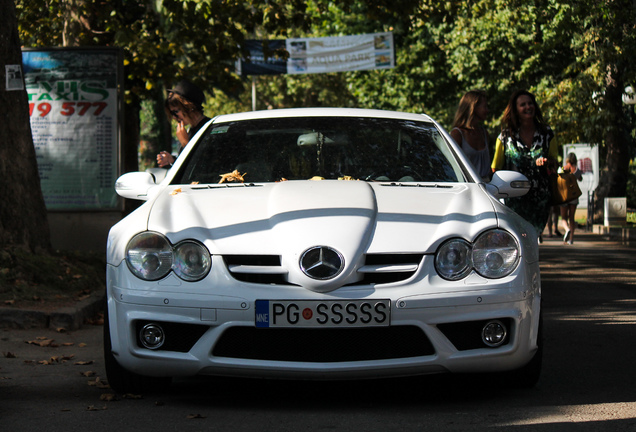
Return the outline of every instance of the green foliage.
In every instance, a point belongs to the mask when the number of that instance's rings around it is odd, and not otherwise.
[[[263,0],[122,0],[111,2],[95,2],[88,0],[16,0],[20,37],[25,47],[74,46],[121,46],[125,53],[126,83],[127,97],[149,98],[153,96],[152,88],[168,86],[185,76],[205,89],[215,88],[234,96],[243,91],[243,83],[233,72],[234,61],[240,57],[242,43],[246,37],[259,31],[274,36],[285,36],[289,29],[305,25],[303,0],[292,0],[284,2],[271,2]]]
[[[95,45],[123,46],[125,52],[127,97],[156,98],[156,90],[186,76],[208,91],[207,115],[251,110],[251,80],[235,75],[232,64],[242,55],[241,44],[246,39],[270,39],[307,36],[318,37],[393,31],[396,49],[396,68],[386,70],[300,75],[254,77],[257,109],[328,105],[375,108],[427,113],[449,128],[458,102],[464,92],[478,88],[487,91],[491,116],[486,122],[493,136],[498,133],[500,117],[512,92],[522,87],[535,93],[560,143],[586,142],[608,147],[607,153],[615,158],[607,171],[622,173],[608,182],[625,181],[628,156],[634,156],[635,118],[633,107],[622,106],[621,94],[626,85],[636,86],[636,6],[632,0],[479,0],[457,1],[419,0],[292,0],[281,2],[261,0],[123,0],[97,3],[87,0],[16,0],[21,36],[24,46]]]

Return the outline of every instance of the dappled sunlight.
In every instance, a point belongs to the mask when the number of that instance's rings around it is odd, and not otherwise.
[[[575,314],[555,314],[550,318],[556,321],[590,321],[597,325],[636,324],[636,299],[624,299],[617,300],[609,304],[600,305],[589,310],[583,310]]]
[[[531,416],[527,411],[522,415],[520,419],[510,422],[504,422],[493,425],[497,427],[525,426],[529,425],[571,423],[570,424],[604,421],[612,421],[619,420],[636,419],[636,402],[619,402],[615,403],[588,404],[534,407]]]

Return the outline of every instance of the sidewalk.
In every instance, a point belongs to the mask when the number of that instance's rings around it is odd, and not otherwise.
[[[572,256],[568,251],[575,251],[589,255],[598,254],[598,263],[603,265],[607,256],[603,251],[611,252],[613,260],[625,263],[635,260],[632,248],[636,247],[636,229],[609,228],[595,224],[593,232],[587,232],[582,229],[576,231],[574,237],[574,244],[570,245],[564,244],[562,237],[555,236],[549,239],[547,229],[543,236],[544,241],[540,248],[544,257],[548,257],[555,254],[565,260]],[[20,309],[8,307],[0,307],[0,328],[43,328],[73,330],[80,328],[87,320],[92,318],[102,311],[105,303],[105,292],[95,294],[71,307],[66,307],[49,312]]]
[[[105,292],[98,292],[72,306],[65,307],[52,311],[31,310],[8,307],[0,307],[0,328],[15,328],[19,329],[40,328],[75,330],[81,327],[87,320],[95,317],[98,313],[102,311],[105,303]]]
[[[612,227],[607,227],[603,225],[595,225],[592,226],[592,231],[585,231],[585,229],[576,229],[574,236],[574,242],[591,242],[611,243],[627,247],[636,247],[636,228]],[[547,227],[543,233],[543,238],[544,244],[563,243],[563,236],[555,236],[550,239]],[[561,233],[564,234],[563,227],[560,226]]]
[[[633,247],[636,246],[636,228],[608,227],[601,225],[593,225],[593,232],[611,241],[617,241],[624,245]]]

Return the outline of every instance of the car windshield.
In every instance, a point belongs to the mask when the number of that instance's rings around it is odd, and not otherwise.
[[[443,137],[432,123],[407,120],[374,118],[324,117],[304,117],[249,120],[230,122],[212,125],[204,133],[173,180],[172,184],[219,183],[225,174],[237,171],[246,183],[272,182],[288,180],[327,179],[337,179],[391,182],[464,182],[466,177]]]

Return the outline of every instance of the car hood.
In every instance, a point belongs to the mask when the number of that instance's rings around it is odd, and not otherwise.
[[[253,185],[169,186],[156,197],[148,211],[148,230],[165,233],[173,243],[190,238],[198,239],[204,242],[212,254],[231,255],[251,254],[286,255],[297,262],[298,256],[312,246],[329,246],[341,252],[346,259],[354,259],[364,253],[432,253],[445,238],[459,236],[472,241],[481,231],[499,225],[491,198],[476,184],[452,184],[434,185],[369,183],[361,181],[326,181],[292,181]]]

